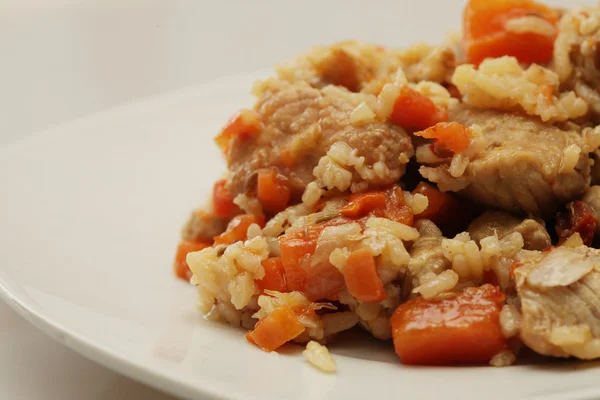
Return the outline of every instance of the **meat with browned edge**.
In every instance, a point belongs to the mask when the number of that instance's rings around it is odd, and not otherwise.
[[[351,121],[352,111],[363,101],[374,106],[375,97],[371,95],[352,93],[343,88],[330,86],[320,89],[315,89],[304,83],[293,84],[273,78],[261,83],[258,89],[258,101],[255,107],[263,126],[261,133],[255,137],[233,139],[226,155],[230,174],[227,187],[232,196],[254,190],[256,172],[262,168],[275,166],[289,180],[293,195],[300,195],[308,183],[314,180],[313,171],[319,160],[329,149],[332,144],[339,141],[344,142],[357,151],[359,156],[364,156],[366,165],[370,166],[379,161],[385,163],[390,173],[384,177],[377,177],[369,183],[376,185],[393,184],[404,174],[406,164],[414,152],[410,139],[403,129],[390,123],[377,122],[353,125]]]
[[[600,358],[600,251],[584,246],[573,248],[561,246],[545,252],[531,251],[521,251],[518,255],[516,266],[514,270],[517,292],[520,299],[522,319],[519,338],[530,348],[540,354],[561,357],[573,356],[584,359]]]
[[[496,234],[500,239],[514,232],[518,232],[522,235],[524,242],[523,248],[527,250],[543,250],[551,245],[551,238],[544,226],[538,221],[531,219],[522,220],[508,213],[500,211],[487,211],[472,222],[467,229],[472,239],[478,243],[486,237]]]
[[[450,108],[450,118],[467,126],[474,124],[479,125],[487,142],[486,147],[472,157],[463,175],[459,177],[453,177],[449,171],[449,162],[421,167],[421,172],[423,176],[437,183],[441,190],[457,191],[462,196],[480,204],[517,213],[530,213],[534,215],[551,216],[564,203],[577,198],[590,186],[590,163],[588,147],[576,130],[563,130],[551,124],[542,122],[538,118],[498,111],[472,109],[462,105]],[[575,159],[565,160],[574,154]],[[573,161],[573,167],[569,166],[569,161]]]

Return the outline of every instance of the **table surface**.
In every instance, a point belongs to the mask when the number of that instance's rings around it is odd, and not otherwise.
[[[355,37],[388,45],[406,44],[415,40],[409,37],[398,38],[396,16],[410,11],[410,1],[371,0],[367,9],[363,0],[347,0],[341,8],[338,1],[304,0],[294,11],[295,18],[289,18],[290,5],[278,0],[234,1],[158,0],[0,0],[0,53],[2,57],[0,74],[0,148],[35,132],[91,113],[221,76],[256,70],[288,58],[313,44],[324,43]],[[0,397],[4,399],[97,399],[168,399],[172,398],[102,367],[47,337],[0,302],[0,372]],[[418,15],[404,23],[410,25],[426,20],[433,24],[455,21],[458,28],[463,0],[421,0],[432,3],[438,11],[435,15]],[[381,13],[369,12],[378,7],[391,8],[386,21],[380,21]],[[418,39],[433,42],[440,38],[437,33]],[[241,41],[260,44],[255,46],[239,46]],[[306,18],[311,20],[310,29],[306,29]],[[336,23],[330,23],[334,14]]]

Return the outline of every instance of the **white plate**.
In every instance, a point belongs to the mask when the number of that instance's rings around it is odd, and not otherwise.
[[[285,399],[397,398],[436,399],[442,391],[445,398],[513,398],[588,399],[600,397],[600,385],[595,363],[568,363],[503,368],[479,367],[422,368],[401,366],[389,344],[381,344],[361,337],[332,346],[339,370],[336,375],[323,375],[307,364],[298,352],[290,354],[267,354],[246,343],[243,331],[204,322],[194,309],[195,295],[193,288],[172,277],[171,264],[180,226],[191,209],[201,203],[224,167],[217,150],[210,140],[233,110],[252,102],[247,92],[254,75],[212,83],[92,117],[19,143],[0,152],[0,244],[0,285],[2,296],[25,317],[58,340],[102,364],[164,390],[186,397]]]

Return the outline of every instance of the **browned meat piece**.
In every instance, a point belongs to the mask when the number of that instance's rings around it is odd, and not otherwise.
[[[450,261],[443,255],[443,251],[441,244],[444,238],[441,231],[432,221],[425,219],[417,220],[414,227],[418,229],[420,234],[419,238],[415,241],[409,252],[411,257],[408,265],[413,281],[413,286],[416,287],[423,283],[419,279],[429,273],[438,274],[451,267]]]
[[[219,235],[225,231],[228,221],[211,213],[207,213],[200,211],[196,211],[190,215],[188,220],[182,229],[181,236],[183,240],[192,241],[206,241],[211,242],[215,236]]]
[[[535,117],[531,117],[505,112],[472,109],[462,105],[450,108],[450,118],[467,126],[474,124],[481,126],[485,143],[484,148],[469,157],[469,162],[463,173],[451,175],[450,161],[444,160],[440,164],[432,163],[420,169],[422,175],[431,181],[436,182],[442,191],[457,191],[462,196],[480,204],[517,213],[530,213],[535,215],[550,216],[564,203],[579,197],[589,186],[590,178],[590,169],[589,148],[576,130],[562,130],[555,126],[541,121]]]
[[[390,173],[379,174],[366,183],[381,185],[394,183],[403,175],[407,161],[414,154],[410,139],[403,129],[392,124],[376,122],[351,124],[352,111],[363,102],[374,105],[375,96],[350,93],[344,89],[331,86],[320,90],[301,83],[292,84],[280,80],[270,79],[262,83],[258,91],[258,101],[255,107],[263,126],[261,133],[254,137],[233,139],[227,153],[227,160],[230,172],[228,189],[232,195],[253,191],[258,169],[275,166],[280,173],[289,178],[293,196],[300,195],[308,183],[314,180],[313,169],[334,143],[344,142],[357,151],[358,156],[364,156],[366,167],[382,161]]]
[[[574,356],[583,359],[591,359],[600,357],[600,251],[583,246],[573,248],[561,246],[545,252],[529,251],[520,252],[517,259],[518,265],[514,270],[518,297],[520,298],[522,319],[520,330],[520,337],[527,346],[540,354],[561,357]]]
[[[551,239],[545,227],[540,223],[532,219],[528,219],[522,220],[508,213],[499,211],[487,211],[472,222],[468,227],[468,231],[472,239],[478,243],[484,238],[496,234],[500,239],[514,232],[519,232],[522,236],[524,240],[524,249],[529,250],[543,250],[551,245]]]
[[[595,185],[590,187],[584,194],[581,200],[590,207],[595,213],[597,218],[600,219],[600,186]],[[600,234],[600,224],[598,224],[596,228],[596,234]]]

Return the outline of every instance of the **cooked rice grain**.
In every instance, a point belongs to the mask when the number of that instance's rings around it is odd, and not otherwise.
[[[474,65],[465,64],[456,68],[452,80],[462,94],[464,102],[480,108],[491,108],[503,110],[512,110],[519,107],[529,114],[538,116],[544,121],[564,121],[585,115],[588,110],[587,103],[572,92],[558,93],[559,77],[555,72],[535,64],[530,65],[526,71],[520,66],[516,58],[506,56],[497,58],[484,60],[477,69]]]
[[[336,371],[336,367],[335,360],[331,356],[327,348],[314,341],[307,342],[306,348],[303,352],[304,357],[314,366],[321,370],[325,372],[332,373]]]

